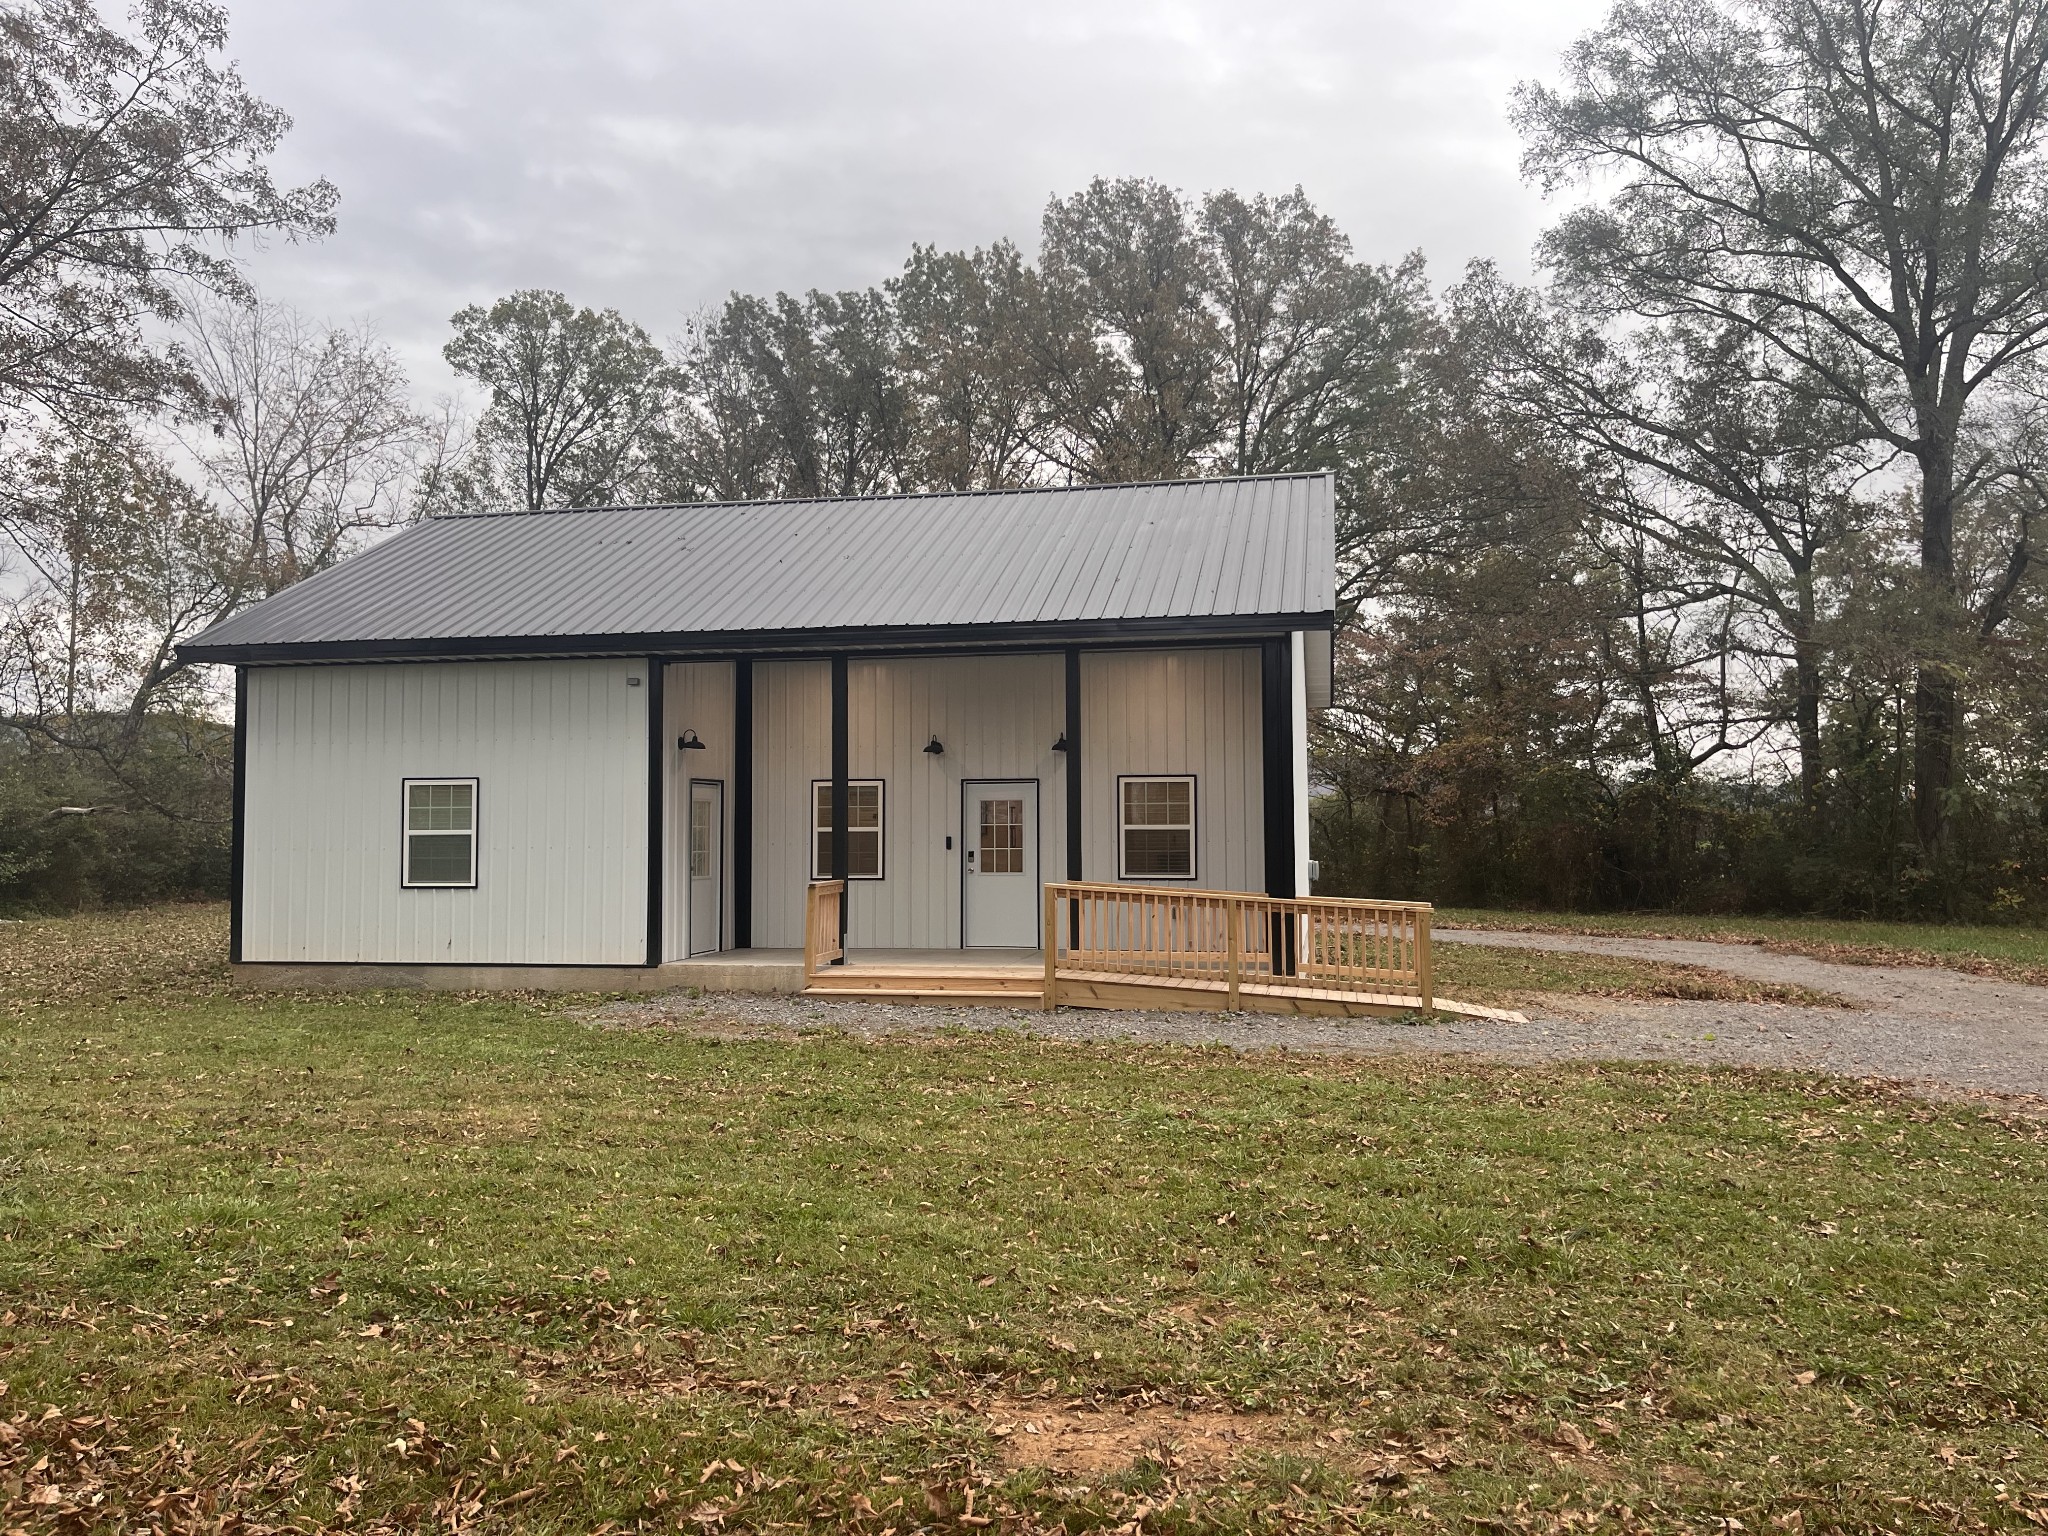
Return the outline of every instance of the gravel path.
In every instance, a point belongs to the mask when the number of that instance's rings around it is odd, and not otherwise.
[[[1229,1046],[1235,1049],[1378,1054],[1413,1052],[1462,1053],[1509,1061],[1646,1060],[1783,1068],[1903,1081],[1935,1096],[1990,1094],[2048,1099],[2048,989],[1934,969],[1844,965],[1727,943],[1439,929],[1440,941],[1621,956],[1702,966],[1758,980],[1793,983],[1850,998],[1856,1009],[1533,995],[1522,1004],[1531,1021],[1523,1025],[1478,1021],[1431,1023],[1165,1012],[1042,1011],[873,1004],[751,994],[670,994],[605,1004],[595,1015],[602,1023],[676,1025],[742,1035],[822,1028],[870,1037],[923,1028],[1007,1029],[1037,1037]]]

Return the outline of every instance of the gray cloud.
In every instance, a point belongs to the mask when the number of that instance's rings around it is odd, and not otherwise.
[[[1551,73],[1560,49],[1604,10],[1604,0],[1266,0],[1260,5],[1207,0],[757,0],[744,6],[692,0],[239,0],[230,47],[253,86],[298,119],[279,169],[333,177],[343,191],[340,233],[315,247],[272,247],[253,262],[264,289],[319,315],[372,319],[433,389],[447,383],[437,355],[452,310],[524,286],[557,286],[580,302],[616,306],[661,335],[729,291],[861,286],[891,275],[913,242],[971,246],[1007,236],[1032,249],[1042,204],[1098,175],[1149,174],[1189,189],[1304,190],[1344,225],[1364,258],[1387,261],[1420,247],[1441,277],[1479,256],[1520,268],[1545,210],[1516,174],[1517,145],[1503,109],[1516,79]]]

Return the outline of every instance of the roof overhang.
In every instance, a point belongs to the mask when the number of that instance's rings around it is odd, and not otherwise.
[[[250,665],[296,665],[379,662],[618,657],[792,657],[858,653],[1052,650],[1070,646],[1121,647],[1245,642],[1301,630],[1334,630],[1334,612],[1214,615],[1058,622],[682,633],[453,637],[179,646],[176,654],[183,663]]]

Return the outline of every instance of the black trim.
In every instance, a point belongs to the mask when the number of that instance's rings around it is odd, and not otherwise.
[[[1066,878],[1070,881],[1083,881],[1083,816],[1081,652],[1079,647],[1068,647],[1064,653],[1066,806]]]
[[[852,627],[848,628],[543,636],[495,636],[197,645],[180,646],[176,654],[182,663],[281,664],[344,661],[580,657],[642,657],[657,653],[667,658],[797,653],[842,654],[851,650],[926,650],[934,648],[1055,650],[1074,643],[1098,644],[1153,639],[1176,644],[1200,638],[1260,639],[1310,628],[1335,629],[1334,611],[1132,618],[1075,621]]]
[[[246,666],[235,670],[234,725],[232,745],[231,875],[230,963],[241,963],[243,959],[246,840],[247,757],[249,686]]]
[[[648,775],[647,848],[646,966],[657,967],[663,962],[664,895],[666,882],[665,807],[667,786],[666,729],[664,700],[665,668],[658,657],[647,656],[648,675],[646,686]],[[689,946],[685,935],[686,957]]]
[[[1295,821],[1292,734],[1291,639],[1283,638],[1264,640],[1261,650],[1262,761],[1266,890],[1269,896],[1296,897]],[[1275,913],[1271,938],[1275,970],[1282,975],[1295,973],[1295,933],[1292,923]]]
[[[1199,868],[1199,835],[1201,804],[1198,775],[1191,772],[1154,772],[1115,775],[1115,797],[1112,808],[1112,822],[1115,832],[1115,867],[1117,882],[1148,883],[1159,881],[1179,881],[1196,882]],[[1190,786],[1190,871],[1186,876],[1148,875],[1132,875],[1126,872],[1122,790],[1125,783],[1133,780],[1150,782],[1186,780]]]
[[[971,835],[967,807],[970,788],[977,785],[1006,784],[1031,784],[1033,791],[1032,839],[1029,845],[1034,868],[1038,865],[1042,851],[1042,829],[1040,819],[1044,798],[1042,781],[1036,777],[964,779],[960,781],[960,815],[962,856],[958,862],[958,877],[960,884],[960,947],[963,951],[973,948],[1012,948],[1020,946],[998,945],[970,946],[967,941],[967,858],[978,843],[978,824]],[[1041,870],[1033,904],[1032,930],[1035,948],[1043,945],[1043,874]]]
[[[715,954],[724,952],[725,918],[725,874],[726,858],[724,821],[727,787],[722,779],[692,778],[686,782],[690,801],[685,814],[686,841],[684,867],[685,880],[693,888],[694,875],[691,871],[688,838],[693,834],[695,790],[702,785],[718,790],[717,817],[719,836],[719,857],[712,878],[719,902],[719,924],[714,940],[714,949],[704,953]],[[691,888],[686,895],[685,906],[684,960],[697,958],[693,945],[694,914],[690,904],[695,896]]]
[[[481,851],[481,802],[480,779],[472,775],[414,775],[401,778],[400,834],[400,890],[475,890],[479,887]],[[410,846],[410,787],[415,784],[451,784],[466,783],[472,787],[471,814],[471,879],[468,883],[414,882],[409,878]]]
[[[831,850],[833,878],[846,882],[849,863],[848,786],[850,749],[849,741],[848,659],[842,651],[830,658],[830,689],[833,821]],[[843,965],[851,887],[850,880],[843,887],[839,903],[840,957],[835,963]]]
[[[739,658],[734,664],[733,829],[733,932],[735,949],[751,948],[751,914],[753,890],[753,678],[751,659]]]

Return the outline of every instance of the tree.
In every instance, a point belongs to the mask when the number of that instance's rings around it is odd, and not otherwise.
[[[222,516],[119,421],[102,419],[91,437],[48,432],[38,446],[11,466],[0,496],[0,534],[20,562],[19,583],[9,599],[5,623],[8,713],[15,726],[58,745],[91,750],[116,760],[132,743],[145,716],[182,672],[174,648],[222,615],[233,600],[231,539]]]
[[[316,327],[290,309],[258,299],[242,303],[201,298],[188,308],[185,342],[205,410],[190,446],[214,494],[233,517],[239,553],[230,576],[233,604],[266,596],[335,562],[365,535],[394,525],[408,515],[407,492],[418,478],[431,435],[429,424],[411,405],[409,383],[395,355],[365,330]]]
[[[452,368],[490,391],[461,473],[451,478],[450,494],[461,503],[539,508],[598,504],[631,497],[645,475],[655,432],[668,406],[674,378],[660,350],[643,329],[612,310],[578,309],[556,291],[521,290],[488,307],[469,306],[451,318],[455,333],[442,352]]]
[[[215,62],[227,39],[225,11],[199,0],[136,0],[127,33],[106,24],[93,0],[17,0],[0,9],[0,419],[38,409],[67,417],[105,405],[154,406],[184,382],[176,356],[151,343],[146,322],[174,320],[182,310],[180,283],[240,295],[244,283],[221,243],[255,231],[302,239],[331,231],[337,192],[325,179],[294,189],[278,189],[264,164],[291,124],[288,116],[250,95],[236,72]]]
[[[1972,413],[2012,368],[2048,343],[2048,187],[2040,137],[2048,102],[2048,11],[2032,0],[1624,0],[1567,54],[1562,88],[1524,85],[1515,99],[1529,170],[1549,190],[1577,181],[1605,194],[1562,218],[1540,249],[1562,290],[1592,315],[1631,314],[1653,322],[1682,318],[1750,340],[1799,395],[1854,416],[1865,441],[1910,463],[1916,482],[1918,551],[1925,601],[1938,617],[1958,604],[1955,538],[1958,503],[1978,491],[1989,466],[1964,457]],[[1930,654],[1915,685],[1915,822],[1924,851],[1937,860],[1946,846],[1956,784],[1959,696],[1955,672]]]

